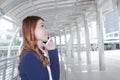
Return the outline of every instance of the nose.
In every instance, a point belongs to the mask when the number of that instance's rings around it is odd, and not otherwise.
[[[48,31],[47,28],[45,28],[45,31],[48,35]]]

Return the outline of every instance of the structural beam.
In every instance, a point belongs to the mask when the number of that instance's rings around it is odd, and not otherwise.
[[[64,29],[64,34],[65,46],[65,56],[67,56],[67,50],[66,47],[67,49],[66,43],[67,45],[67,33],[65,27]]]
[[[120,17],[120,0],[117,0],[117,6],[119,15]]]
[[[118,16],[118,20],[119,28],[118,32],[119,36],[119,50],[120,48],[120,0],[117,0],[116,6],[117,5]],[[114,3],[116,2],[113,0]],[[116,4],[114,4],[114,5],[115,5]]]
[[[81,60],[81,54],[80,41],[80,29],[77,22],[75,23],[76,25],[76,29],[77,37],[76,35],[77,39],[77,49],[78,55],[78,59]]]
[[[97,27],[98,41],[98,46],[99,60],[99,69],[100,71],[104,71],[105,69],[105,62],[104,49],[104,43],[103,32],[103,28],[104,24],[103,21],[102,8],[98,8],[98,5],[96,6],[97,10],[96,8],[96,13]]]
[[[56,40],[56,34],[55,31],[53,37],[54,35],[54,41],[55,45],[57,45]]]
[[[71,56],[73,59],[73,36],[72,27],[70,27],[70,38],[71,46],[70,44],[71,48]]]
[[[62,57],[62,46],[61,37],[62,35],[60,29],[59,31],[59,37],[60,45],[59,43],[60,54]]]
[[[83,18],[84,20],[84,24],[85,30],[85,34],[86,46],[86,50],[87,60],[87,64],[91,64],[91,60],[90,53],[91,49],[90,42],[89,33],[89,29],[87,25],[87,20],[86,15],[82,16],[85,18]]]

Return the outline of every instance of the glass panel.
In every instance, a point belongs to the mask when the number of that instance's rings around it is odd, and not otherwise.
[[[0,47],[3,46],[8,46],[13,34],[15,30],[15,29],[12,23],[2,18],[0,20]]]

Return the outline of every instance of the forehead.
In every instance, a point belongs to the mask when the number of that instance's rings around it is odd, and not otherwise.
[[[37,24],[45,24],[44,21],[40,20],[38,20]]]

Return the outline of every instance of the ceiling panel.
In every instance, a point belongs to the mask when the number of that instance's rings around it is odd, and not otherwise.
[[[22,21],[26,16],[33,15],[40,16],[44,18],[46,22],[47,26],[49,29],[50,30],[57,30],[61,29],[62,26],[70,25],[75,23],[75,21],[79,19],[80,20],[81,18],[80,17],[86,14],[87,12],[87,14],[91,14],[91,16],[95,16],[94,11],[95,13],[96,9],[95,4],[94,4],[96,0],[0,0],[0,2],[1,6],[0,4],[1,11],[2,11],[8,16],[13,18],[20,22],[22,22]],[[91,19],[93,18],[91,17],[90,17]]]

